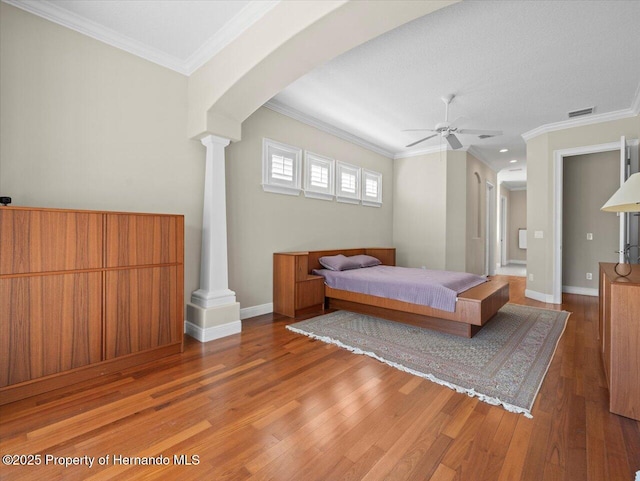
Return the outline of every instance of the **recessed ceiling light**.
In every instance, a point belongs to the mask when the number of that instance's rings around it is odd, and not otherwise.
[[[509,163],[515,163],[518,161],[514,159],[509,161],[511,162]]]
[[[508,152],[508,149],[504,148],[499,151],[501,153]]]

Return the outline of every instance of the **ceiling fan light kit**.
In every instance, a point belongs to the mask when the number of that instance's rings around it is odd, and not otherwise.
[[[461,148],[462,144],[455,134],[464,134],[477,135],[484,138],[502,135],[502,131],[479,130],[473,129],[457,129],[456,124],[465,117],[459,117],[449,124],[448,115],[449,106],[455,95],[451,94],[441,98],[445,105],[445,121],[437,124],[434,129],[410,129],[404,130],[405,132],[420,131],[435,132],[427,136],[405,146],[408,148],[430,139],[438,135],[442,138],[446,139],[452,149],[455,150]]]

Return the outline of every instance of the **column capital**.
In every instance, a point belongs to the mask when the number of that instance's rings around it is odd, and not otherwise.
[[[224,147],[228,146],[230,142],[230,139],[211,134],[204,137],[200,140],[203,145],[207,147],[213,146],[215,143]]]

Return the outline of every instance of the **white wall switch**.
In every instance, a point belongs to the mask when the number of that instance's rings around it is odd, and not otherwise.
[[[592,273],[586,273],[586,279],[588,280],[592,280],[593,276],[592,278]]]
[[[538,239],[542,239],[543,237],[543,231],[534,231],[534,238]]]
[[[593,240],[593,235],[592,233],[588,233],[586,234],[587,240]]]
[[[534,279],[534,275],[533,273],[529,273],[529,281],[533,281]]]

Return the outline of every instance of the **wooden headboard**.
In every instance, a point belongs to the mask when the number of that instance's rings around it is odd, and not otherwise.
[[[395,266],[395,248],[354,248],[350,249],[340,249],[316,251],[308,251],[308,273],[310,274],[315,269],[321,269],[322,267],[319,262],[319,257],[342,254],[346,256],[350,256],[364,254],[372,256],[377,258],[381,261],[383,265],[388,265]]]

